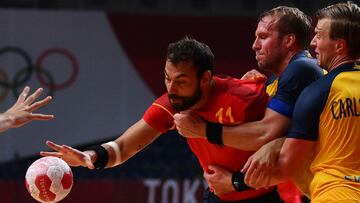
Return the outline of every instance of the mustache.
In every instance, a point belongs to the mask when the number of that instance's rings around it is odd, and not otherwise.
[[[180,98],[181,100],[182,97],[175,94],[168,94],[168,98],[171,99],[179,99]]]

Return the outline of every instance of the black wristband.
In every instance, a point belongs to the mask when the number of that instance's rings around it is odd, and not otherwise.
[[[96,145],[88,149],[89,150],[94,150],[96,153],[97,157],[94,163],[93,164],[96,169],[104,169],[108,162],[108,153],[106,149],[100,145]]]
[[[246,190],[251,190],[252,188],[248,186],[244,183],[244,173],[238,172],[236,172],[232,174],[232,184],[236,191],[240,192]]]
[[[218,146],[223,146],[222,135],[222,131],[223,125],[219,123],[207,122],[206,125],[206,135],[207,139],[210,143],[220,145]]]

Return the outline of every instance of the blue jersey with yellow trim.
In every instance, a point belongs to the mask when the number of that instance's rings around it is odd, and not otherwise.
[[[315,157],[311,164],[310,169],[314,176],[310,185],[310,194],[312,199],[323,191],[335,186],[344,185],[360,192],[360,160],[359,158],[360,152],[360,71],[353,63],[341,65],[326,75],[310,85],[302,92],[295,106],[292,125],[288,133],[287,137],[292,138],[318,141]],[[327,174],[325,179],[323,174]]]
[[[315,59],[311,58],[308,51],[301,51],[292,57],[287,67],[284,71],[279,77],[271,76],[267,85],[266,92],[272,97],[268,104],[268,108],[269,108],[287,117],[291,118],[294,106],[298,97],[304,88],[314,81],[323,76],[323,71],[317,64]]]

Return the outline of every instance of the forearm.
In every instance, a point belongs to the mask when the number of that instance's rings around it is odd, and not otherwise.
[[[128,129],[120,136],[115,140],[110,142],[104,143],[101,145],[106,151],[107,160],[105,168],[114,167],[123,163],[129,159],[155,140],[161,133],[157,131],[148,125],[144,120],[140,120]],[[98,159],[97,154],[91,154],[91,159],[93,163]]]
[[[224,146],[228,146],[242,150],[251,151],[255,151],[260,148],[260,147],[266,143],[267,131],[267,130],[264,125],[261,125],[261,122],[255,121],[257,122],[246,123],[236,126],[223,126],[222,139]]]
[[[302,140],[291,138],[285,139],[275,166],[271,172],[271,185],[275,185],[286,181],[290,179],[294,179],[301,178],[300,182],[307,181],[303,179],[307,179],[312,175],[309,169],[312,162],[315,156],[315,148],[316,142],[312,141]]]
[[[277,160],[276,166],[273,167],[269,173],[270,179],[269,185],[267,186],[272,186],[277,185],[281,183],[285,182],[289,180],[293,177],[294,173],[294,171],[289,171],[288,168],[288,164],[285,160],[280,157],[279,156],[278,162]]]
[[[3,132],[9,129],[13,123],[14,121],[14,119],[10,116],[5,113],[1,113],[3,114],[0,114],[0,132]]]
[[[290,119],[270,109],[267,109],[264,117],[262,120],[241,124],[237,126],[224,126],[223,129],[222,138],[224,145],[236,148],[241,150],[254,151],[258,150],[262,146],[270,141],[282,136],[285,135],[286,132],[290,123]]]
[[[285,138],[278,138],[272,141],[271,141],[263,146],[249,158],[242,171],[246,172],[245,179],[245,183],[254,188],[260,188],[267,187],[278,184],[278,183],[282,182],[288,178],[285,175],[282,166],[280,161],[279,163],[279,155],[282,148],[282,145]]]

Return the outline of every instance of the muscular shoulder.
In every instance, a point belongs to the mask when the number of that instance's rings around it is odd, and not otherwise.
[[[296,138],[310,140],[317,140],[318,136],[319,126],[319,118],[322,112],[327,101],[329,90],[334,77],[327,75],[309,85],[304,90],[300,95],[296,103],[293,116],[293,121],[287,137]]]
[[[280,78],[280,81],[284,80],[295,79],[309,78],[309,79],[314,81],[323,75],[323,71],[317,64],[315,59],[303,56],[295,59],[290,62],[288,66],[283,73]]]
[[[298,97],[305,87],[306,87],[311,83],[323,76],[323,70],[317,65],[315,60],[304,56],[295,58],[290,62],[288,66],[282,74],[279,79],[279,83],[277,91],[274,97],[275,98],[287,103],[290,105],[294,105]]]
[[[167,94],[164,94],[153,102],[153,103],[146,111],[143,117],[144,120],[152,127],[160,132],[164,132],[168,130],[174,129],[173,116],[176,112],[171,106]]]

